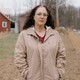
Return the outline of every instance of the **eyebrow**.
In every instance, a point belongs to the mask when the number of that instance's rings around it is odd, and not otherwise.
[[[45,13],[39,12],[35,13],[38,14],[39,13],[43,14],[47,14],[48,16],[48,13],[43,12]]]

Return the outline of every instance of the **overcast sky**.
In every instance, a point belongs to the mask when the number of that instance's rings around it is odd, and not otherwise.
[[[67,0],[67,3],[75,6],[76,7],[80,7],[80,0]]]
[[[10,9],[13,14],[15,10],[16,11],[19,12],[28,11],[30,9],[32,9],[30,8],[35,6],[35,2],[36,0],[0,0],[0,9],[3,8],[1,9],[5,8]],[[40,0],[37,0],[37,2],[36,4],[39,4]]]
[[[28,10],[35,5],[35,0],[0,0],[0,8],[10,8],[14,14],[14,10],[15,11],[19,12],[17,11],[23,11]],[[77,7],[80,7],[80,0],[67,0],[68,3],[73,5]],[[41,0],[37,0],[37,4],[39,4],[39,1]],[[27,5],[27,6],[26,7],[26,5]]]
[[[30,3],[33,7],[33,4],[35,1],[35,0],[0,0],[0,7],[7,8],[13,8],[16,2],[17,5],[21,4],[19,5],[24,6],[22,5],[27,3],[28,6],[29,4]],[[79,5],[80,7],[80,0],[66,0],[70,3],[68,4],[73,4],[73,5],[78,7]],[[41,0],[36,0],[38,1],[39,1]],[[32,1],[33,3],[31,3]]]

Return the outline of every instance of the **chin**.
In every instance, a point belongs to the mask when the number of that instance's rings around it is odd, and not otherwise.
[[[38,25],[43,26],[46,24],[41,23]]]

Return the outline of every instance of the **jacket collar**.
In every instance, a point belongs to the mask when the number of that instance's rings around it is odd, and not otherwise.
[[[51,27],[47,27],[46,25],[46,33],[45,40],[44,41],[51,36],[55,34],[54,28],[53,30]],[[36,35],[34,27],[31,27],[27,29],[27,34],[31,36],[33,36],[37,38],[38,38]]]

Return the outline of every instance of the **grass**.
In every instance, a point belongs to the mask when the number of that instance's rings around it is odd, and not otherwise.
[[[10,56],[13,56],[14,52],[15,45],[18,34],[8,33],[7,36],[0,39],[0,60],[3,59],[4,59]],[[5,33],[5,35],[6,35],[6,34]]]
[[[56,28],[56,29],[59,33],[68,34],[68,29],[66,27],[65,29],[61,28]]]

